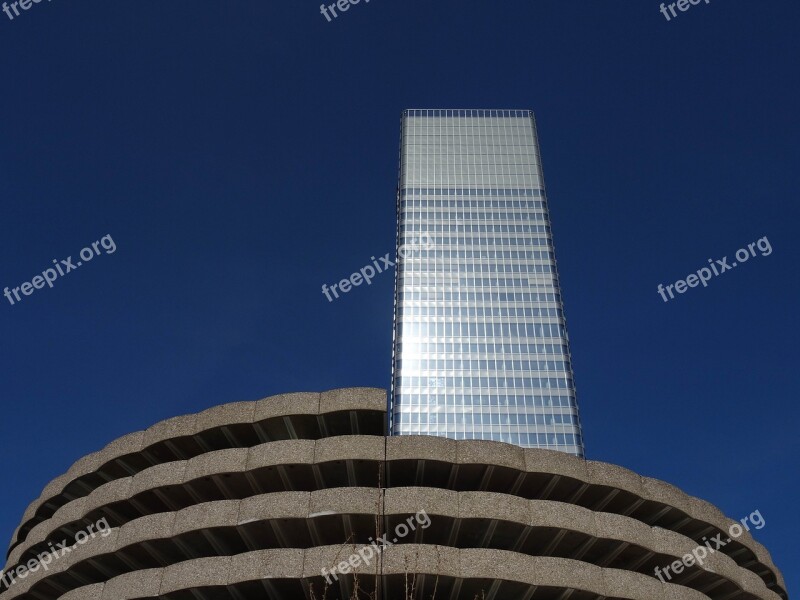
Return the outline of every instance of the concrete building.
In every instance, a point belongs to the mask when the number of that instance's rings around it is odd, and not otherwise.
[[[424,238],[429,246],[399,261],[396,278],[391,426],[394,434],[438,435],[454,439],[480,439],[509,442],[525,447],[547,448],[582,456],[584,452],[567,334],[534,115],[530,110],[468,110],[416,109],[403,112],[397,204],[398,247],[412,247]]]
[[[736,524],[713,506],[672,486],[613,465],[585,460],[565,453],[494,442],[427,436],[387,436],[386,391],[358,388],[316,393],[299,393],[219,406],[197,414],[172,418],[114,441],[102,450],[78,460],[66,474],[52,481],[26,510],[9,546],[1,600],[218,600],[348,598],[402,599],[411,585],[415,598],[517,600],[786,600],[784,581],[766,550],[745,531],[697,564],[686,558],[717,536],[727,540]],[[377,537],[389,543],[381,552],[365,553]]]

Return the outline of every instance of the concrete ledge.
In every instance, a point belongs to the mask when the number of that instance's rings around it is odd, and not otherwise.
[[[196,415],[195,426],[197,433],[200,433],[220,427],[238,424],[249,424],[254,422],[256,402],[251,401],[224,404],[210,408],[201,412]]]
[[[367,388],[352,388],[321,393],[286,394],[252,402],[242,402],[214,407],[201,413],[166,420],[144,431],[132,433],[110,443],[101,451],[80,459],[67,472],[46,486],[39,499],[26,509],[23,523],[16,530],[6,567],[14,565],[28,549],[47,540],[60,527],[79,522],[92,512],[114,502],[123,502],[142,492],[163,492],[171,486],[183,486],[202,479],[227,474],[244,474],[259,470],[303,465],[315,468],[315,473],[324,472],[326,463],[370,461],[377,462],[387,461],[390,467],[400,461],[431,461],[452,469],[454,477],[461,465],[507,469],[520,475],[535,474],[572,479],[583,486],[581,491],[594,487],[623,491],[638,499],[671,507],[704,526],[727,532],[733,522],[711,504],[690,496],[673,486],[614,465],[581,459],[561,452],[522,448],[498,442],[480,441],[456,441],[440,437],[418,436],[391,437],[352,435],[323,438],[318,440],[291,440],[270,442],[249,448],[235,448],[206,452],[188,460],[160,463],[145,469],[133,476],[113,480],[97,487],[90,493],[67,502],[48,518],[21,534],[41,505],[63,494],[66,485],[122,456],[143,451],[154,444],[168,441],[172,435],[185,436],[234,425],[256,423],[268,418],[297,415],[321,415],[346,411],[384,412],[386,407],[385,391]],[[760,564],[772,572],[781,590],[785,590],[783,578],[765,548],[746,532],[735,541],[751,552]],[[511,521],[519,522],[523,505],[518,500],[501,499],[498,510]],[[462,496],[459,500],[459,511],[480,513],[479,498],[472,501]],[[618,521],[620,535],[631,537],[639,528],[631,520]],[[746,590],[757,589],[757,582],[747,575],[740,581]],[[558,507],[551,517],[566,525],[565,516]],[[445,496],[425,492],[432,501],[441,502]],[[369,485],[362,476],[349,480]],[[729,575],[724,558],[719,569]],[[675,542],[655,537],[658,543],[667,544]],[[334,505],[337,498],[331,497],[326,501]]]
[[[387,395],[385,390],[373,388],[343,388],[320,393],[320,398],[319,413],[327,413],[340,411],[345,406],[350,410],[360,410],[378,412],[387,410]]]
[[[153,597],[157,596],[161,587],[161,582],[164,575],[164,569],[147,569],[121,575],[110,580],[104,584],[102,596],[102,600],[130,600],[134,598]]]
[[[288,393],[274,396],[256,401],[254,420],[257,422],[265,420],[270,418],[279,417],[291,414],[306,415],[319,415],[320,393]]]
[[[22,527],[32,519],[43,505],[53,498],[60,495],[68,484],[83,476],[96,471],[109,462],[126,454],[137,453],[158,443],[178,437],[195,435],[216,427],[223,427],[238,423],[256,423],[268,418],[307,414],[321,415],[334,412],[353,410],[386,412],[386,390],[371,388],[346,388],[339,390],[331,390],[323,394],[313,393],[282,394],[256,401],[231,403],[213,407],[199,413],[174,417],[155,424],[146,430],[128,434],[111,442],[101,450],[86,456],[75,462],[65,474],[51,481],[43,490],[41,495],[27,507],[22,517],[21,524],[14,533],[8,551],[21,541],[20,534]]]
[[[641,574],[595,567],[567,559],[539,557],[526,557],[503,551],[479,549],[457,549],[438,546],[405,545],[388,548],[384,554],[383,574],[387,576],[413,573],[444,577],[465,581],[476,580],[495,580],[518,583],[531,587],[538,586],[580,590],[601,596],[637,600],[708,600],[707,596],[695,591],[659,581]],[[108,600],[140,600],[170,593],[191,592],[205,586],[229,586],[273,579],[303,579],[321,581],[321,571],[348,557],[341,554],[342,547],[329,546],[303,550],[291,549],[256,551],[231,558],[196,559],[163,569],[151,569],[113,578],[104,585],[102,596],[97,596],[97,585],[79,589],[61,598],[80,598]],[[362,564],[352,571],[365,578],[374,575],[375,561],[370,568]],[[160,581],[160,589],[154,588]]]
[[[312,440],[286,440],[266,443],[250,448],[246,467],[247,471],[288,464],[314,465],[316,441]]]
[[[285,519],[292,518],[305,519],[313,512],[310,508],[312,492],[280,492],[279,493],[267,494],[255,496],[239,501],[237,526],[253,522],[263,521],[266,514],[276,519]]]
[[[427,460],[453,464],[457,463],[456,454],[456,441],[448,438],[428,436],[396,436],[388,437],[386,441],[386,461],[415,460]]]
[[[384,456],[385,438],[376,436],[340,436],[317,440],[315,448],[314,463],[318,465],[333,461],[358,460],[382,462]]]
[[[195,505],[176,512],[158,513],[130,521],[106,537],[99,536],[52,563],[50,570],[33,573],[0,596],[0,600],[14,600],[48,578],[88,561],[99,567],[112,556],[129,549],[134,545],[169,539],[185,533],[229,528],[261,530],[267,522],[292,518],[308,520],[322,514],[374,516],[380,507],[381,490],[377,488],[341,488],[307,492],[285,492],[256,496],[242,500],[224,500]],[[514,523],[522,527],[536,527],[580,533],[596,539],[616,540],[641,548],[643,556],[650,552],[669,555],[664,566],[691,552],[697,546],[694,541],[674,532],[648,526],[630,518],[548,500],[527,500],[511,495],[487,492],[457,492],[435,488],[389,488],[385,493],[385,516],[404,516],[425,509],[433,524],[438,518],[477,519]],[[404,561],[412,556],[399,548],[418,547],[422,554],[416,555],[412,567],[423,573],[434,567],[438,573],[454,577],[469,578],[453,561],[445,560],[446,565],[431,566],[435,549],[437,560],[455,553],[470,560],[505,561],[495,564],[495,578],[504,579],[517,567],[508,564],[534,558],[520,553],[489,549],[461,549],[427,545],[403,544],[390,548],[384,555],[385,575],[395,573],[389,550],[401,553]],[[195,585],[226,585],[218,574],[234,565],[243,572],[253,569],[277,577],[301,571],[311,578],[306,568],[278,568],[273,564],[249,567],[246,558],[236,554],[226,564],[216,557],[179,562],[163,570],[164,584],[156,593],[180,590],[186,580]],[[532,584],[566,586],[602,593],[586,583],[597,580],[605,570],[583,561],[542,557],[544,567],[536,580],[521,580]],[[779,600],[779,596],[767,588],[758,576],[740,567],[728,556],[717,552],[709,556],[702,568],[762,600]],[[330,567],[346,559],[365,544],[355,543],[306,549],[320,553],[311,563],[315,565],[324,557]],[[134,571],[108,581],[103,593],[111,594],[141,571]],[[654,577],[612,570],[615,582],[627,585],[624,573],[659,583]],[[203,565],[212,568],[203,579],[191,578],[196,569]],[[558,561],[571,563],[570,571],[554,566]],[[545,584],[541,578],[547,573],[556,578]],[[280,557],[281,548],[265,551]],[[656,593],[655,589],[641,584],[640,588]],[[332,553],[345,554],[336,561]],[[155,584],[142,582],[135,585],[150,586]]]
[[[504,467],[521,472],[526,472],[524,448],[496,441],[476,440],[463,440],[456,443],[456,464],[474,464]]]
[[[351,460],[381,460],[385,444],[390,456],[434,456],[433,449],[454,450],[459,464],[495,465],[513,469],[526,468],[534,454],[516,447],[494,442],[461,442],[431,437],[402,437],[386,439],[374,436],[342,436],[317,440],[297,440],[267,443],[253,448],[229,449],[206,453],[186,461],[159,464],[143,471],[132,478],[113,481],[94,490],[89,496],[77,499],[63,506],[47,521],[42,522],[32,530],[28,540],[13,549],[6,567],[14,566],[23,553],[34,544],[44,541],[56,528],[83,520],[91,511],[101,509],[107,500],[123,501],[139,493],[183,485],[208,477],[228,473],[245,473],[250,467],[285,464],[285,458],[298,459],[304,463],[324,466],[325,462]],[[606,484],[603,478],[632,492],[637,490],[637,482],[641,484],[640,493],[658,497],[662,495],[677,503],[689,498],[676,488],[655,480],[640,478],[628,470],[601,463],[586,463],[587,484]],[[734,574],[737,568],[722,561],[719,572],[743,589],[756,593],[764,583],[758,576],[750,577]],[[498,506],[506,512],[495,517],[522,523],[523,499],[500,498]],[[573,476],[579,474],[581,460],[563,453],[546,452],[539,464],[547,464],[552,472],[554,464],[579,463],[577,468],[568,468]],[[482,510],[480,496],[459,496],[459,509],[465,509],[465,514],[455,513],[453,518],[469,518],[470,510],[477,515]],[[576,513],[564,513],[560,503],[554,503],[551,526],[574,528],[570,521]],[[630,535],[637,529],[632,519],[625,518],[617,522],[617,527],[626,526]],[[719,511],[707,509],[704,516],[718,518]],[[599,535],[595,529],[584,527],[583,532]],[[399,498],[390,488],[387,499]],[[677,557],[691,551],[698,544],[694,543]],[[694,498],[687,505],[705,505]],[[750,543],[764,554],[764,550],[750,539]],[[653,542],[641,545],[654,549]],[[734,522],[725,519],[724,528]],[[408,512],[416,512],[417,508],[409,507]],[[744,535],[739,541],[748,542]],[[548,504],[540,509],[546,512]],[[481,456],[485,462],[477,462]],[[163,523],[157,528],[163,530]]]
[[[590,480],[587,465],[587,461],[565,453],[551,450],[544,450],[529,448],[524,449],[525,467],[525,472],[556,474],[585,482]]]
[[[159,594],[166,594],[189,588],[205,587],[223,585],[228,580],[232,559],[227,556],[204,558],[190,560],[166,567],[163,572]]]
[[[263,579],[300,579],[303,575],[303,566],[305,551],[301,549],[279,549],[275,550],[265,550],[250,552],[232,557],[227,578],[224,584],[246,581],[251,581]]]
[[[106,584],[104,583],[95,584],[81,587],[62,595],[59,600],[102,600],[103,590]]]

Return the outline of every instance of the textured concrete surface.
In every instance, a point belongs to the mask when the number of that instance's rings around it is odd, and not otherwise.
[[[153,541],[173,539],[193,532],[220,539],[237,531],[253,540],[265,526],[288,519],[309,523],[321,516],[337,515],[345,517],[360,515],[370,518],[381,512],[388,517],[399,516],[400,522],[424,509],[432,525],[445,518],[460,522],[459,529],[467,535],[483,535],[481,523],[498,521],[517,525],[520,532],[533,527],[536,536],[542,537],[559,530],[599,540],[615,540],[641,549],[640,556],[652,552],[664,556],[660,564],[665,566],[696,548],[695,541],[674,532],[651,527],[627,517],[599,512],[555,501],[529,500],[510,495],[490,492],[456,492],[439,488],[401,488],[354,488],[326,489],[313,492],[285,492],[255,496],[242,500],[224,500],[190,506],[179,511],[153,514],[127,522],[106,538],[98,537],[58,560],[48,572],[41,571],[30,575],[0,598],[15,598],[49,577],[88,561],[99,567],[112,568],[114,555],[131,552],[133,546],[144,552]],[[741,568],[730,558],[718,552],[710,557],[705,565],[709,576],[723,579],[759,598],[778,599],[755,574]],[[287,544],[292,545],[311,536],[293,526],[285,532]],[[344,545],[346,557],[365,545],[371,530],[361,531],[362,539]],[[573,569],[563,576],[574,576],[581,572]],[[590,577],[598,576],[599,571],[589,569]],[[417,521],[416,526],[425,540],[421,524]],[[420,546],[427,552],[435,546]],[[592,566],[580,561],[581,568]],[[576,587],[581,579],[572,579]],[[491,555],[481,554],[482,560]]]
[[[526,449],[498,442],[453,440],[423,436],[385,437],[375,434],[375,423],[385,423],[386,393],[382,390],[355,388],[319,393],[284,394],[261,400],[221,405],[196,414],[173,418],[109,443],[103,450],[78,460],[69,471],[46,486],[39,499],[28,507],[12,541],[5,569],[15,569],[56,543],[104,517],[115,527],[109,537],[97,536],[0,593],[0,600],[92,600],[148,598],[187,593],[196,588],[228,586],[231,600],[258,588],[278,598],[306,595],[309,582],[321,580],[321,568],[333,568],[374,538],[424,509],[431,520],[430,530],[417,529],[369,565],[352,566],[336,585],[348,594],[357,577],[396,577],[408,572],[444,577],[458,590],[488,579],[502,590],[530,586],[533,600],[541,597],[535,585],[571,589],[608,597],[677,600],[708,598],[778,600],[785,597],[782,578],[765,549],[747,533],[737,539],[737,560],[719,551],[675,583],[662,583],[652,575],[652,564],[667,566],[699,546],[682,531],[649,526],[665,510],[689,532],[727,531],[732,522],[715,507],[666,483],[641,476],[621,467],[546,450]],[[209,449],[208,435],[238,443],[248,439],[248,445]],[[191,458],[166,460],[168,446],[180,449]],[[138,466],[135,475],[126,475],[117,460]],[[134,556],[164,566],[141,569]],[[292,440],[295,429],[317,437]],[[597,549],[612,553],[607,562]]]

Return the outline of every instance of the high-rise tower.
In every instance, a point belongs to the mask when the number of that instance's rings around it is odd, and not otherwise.
[[[398,205],[398,245],[408,244],[426,234],[434,247],[415,252],[399,262],[396,278],[391,412],[392,434],[427,434],[459,439],[489,439],[583,455],[582,440],[534,116],[529,110],[405,110],[402,117]]]

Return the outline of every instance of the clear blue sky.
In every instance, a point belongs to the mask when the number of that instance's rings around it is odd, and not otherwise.
[[[0,288],[17,286],[109,233],[117,247],[12,305],[0,295],[3,484],[0,488],[0,541],[4,545],[28,503],[73,461],[122,435],[168,417],[223,403],[291,391],[389,385],[393,277],[387,274],[329,304],[320,291],[393,248],[400,111],[408,107],[532,108],[537,116],[588,456],[662,479],[719,506],[734,519],[760,509],[767,525],[755,534],[785,573],[790,592],[798,590],[798,435],[798,250],[800,4],[795,0],[711,0],[667,22],[655,0],[589,2],[584,0],[426,1],[374,0],[359,4],[329,24],[315,2],[189,1],[146,3],[54,0],[37,4],[12,21],[0,12]],[[664,304],[655,286],[673,282],[766,235],[774,249]]]

